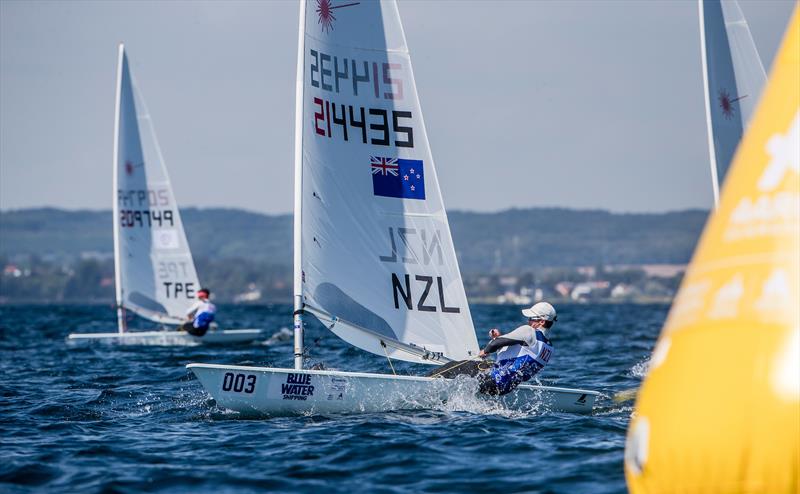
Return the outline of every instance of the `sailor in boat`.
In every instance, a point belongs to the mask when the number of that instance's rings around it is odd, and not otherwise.
[[[489,334],[492,339],[478,355],[484,359],[490,354],[497,352],[496,362],[490,366],[484,361],[469,360],[452,362],[429,374],[433,377],[455,378],[459,373],[477,377],[480,383],[479,388],[480,393],[492,395],[503,395],[512,391],[520,384],[529,380],[546,366],[554,351],[552,344],[545,334],[553,325],[558,318],[553,306],[546,302],[540,302],[527,309],[522,310],[522,314],[528,318],[527,323],[504,335],[496,329],[492,329]]]
[[[481,375],[480,392],[493,395],[502,395],[511,392],[520,384],[530,379],[547,365],[553,353],[553,346],[545,334],[553,325],[558,318],[553,306],[546,302],[540,302],[527,309],[522,310],[522,314],[528,318],[527,323],[504,335],[496,329],[489,331],[492,339],[480,353],[480,357],[485,358],[492,353],[497,352],[496,362],[486,374]]]
[[[187,317],[188,321],[178,328],[195,336],[203,336],[207,332],[215,317],[216,310],[216,306],[209,301],[210,291],[208,288],[201,288],[197,293],[197,302],[191,306],[187,312]]]

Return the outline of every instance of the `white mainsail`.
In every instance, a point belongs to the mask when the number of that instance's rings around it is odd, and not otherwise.
[[[298,63],[296,174],[296,250],[295,297],[302,297],[304,310],[315,315],[339,337],[364,350],[402,360],[428,363],[476,357],[478,347],[416,90],[411,61],[395,1],[304,0]]]
[[[142,317],[161,323],[181,323],[185,318],[185,312],[195,298],[195,293],[200,287],[194,264],[170,182],[147,110],[133,83],[124,46],[120,44],[117,83],[117,102],[114,159],[114,233],[117,303],[119,307],[131,310]],[[124,319],[120,317],[120,330],[124,325]]]
[[[712,180],[715,204],[719,203],[719,191],[743,133],[752,114],[766,80],[765,72],[746,21],[736,0],[698,0],[699,10],[703,70]]]

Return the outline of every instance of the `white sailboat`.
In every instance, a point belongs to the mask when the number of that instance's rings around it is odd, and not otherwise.
[[[220,330],[212,327],[204,336],[199,337],[175,330],[127,332],[126,311],[162,325],[180,325],[186,321],[185,313],[194,302],[200,286],[192,256],[167,172],[148,112],[133,83],[124,47],[120,43],[118,59],[113,170],[113,208],[115,272],[118,331],[107,333],[72,333],[67,338],[73,341],[102,340],[133,344],[172,345],[206,343],[230,343],[251,341],[261,336],[261,329]],[[147,130],[141,136],[140,129]]]
[[[395,0],[332,3],[328,0],[302,0],[300,14],[296,99],[295,167],[294,294],[295,369],[199,364],[187,365],[221,406],[237,411],[269,414],[379,411],[434,407],[448,400],[456,387],[453,381],[439,378],[303,369],[303,318],[310,313],[347,343],[387,358],[426,364],[439,364],[478,357],[479,350],[422,117],[406,41]],[[537,403],[559,410],[589,413],[599,393],[585,390],[523,385],[501,400],[519,405]]]
[[[719,202],[720,189],[735,152],[754,110],[766,80],[766,75],[747,23],[736,0],[698,0],[702,60],[710,162],[715,208]]]

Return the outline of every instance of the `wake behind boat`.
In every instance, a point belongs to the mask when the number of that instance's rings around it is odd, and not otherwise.
[[[295,124],[294,307],[295,369],[197,364],[187,366],[221,406],[242,412],[276,415],[291,413],[361,412],[434,407],[451,398],[458,380],[440,378],[304,369],[303,318],[310,313],[336,335],[356,347],[387,358],[390,367],[393,359],[435,365],[478,358],[479,350],[418,99],[411,62],[396,3],[392,0],[331,5],[327,0],[303,0],[300,11]],[[522,385],[509,395],[484,399],[516,407],[547,406],[555,410],[590,412],[599,393],[585,390]],[[478,385],[471,379],[473,396]]]
[[[212,326],[204,336],[195,336],[182,331],[161,331],[127,332],[127,311],[162,325],[180,325],[186,322],[186,313],[195,301],[201,288],[166,168],[148,112],[133,83],[124,45],[120,45],[118,58],[113,171],[113,210],[115,277],[118,329],[116,333],[69,334],[68,341],[104,341],[131,344],[176,345],[208,343],[238,343],[255,340],[263,334],[260,329],[219,330]],[[148,131],[140,135],[140,129]]]

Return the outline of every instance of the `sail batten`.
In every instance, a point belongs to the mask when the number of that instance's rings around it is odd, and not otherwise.
[[[416,362],[428,361],[401,349],[382,346],[381,341],[428,349],[452,360],[477,356],[477,343],[422,116],[411,63],[395,1],[335,3],[329,0],[305,0],[298,66],[298,128],[296,156],[300,161],[295,180],[300,201],[294,208],[300,220],[296,280],[296,292],[317,317],[339,322],[330,329],[350,344],[374,353]]]

